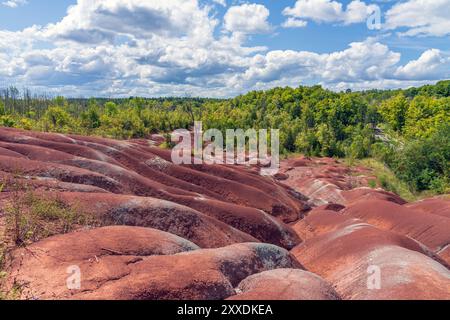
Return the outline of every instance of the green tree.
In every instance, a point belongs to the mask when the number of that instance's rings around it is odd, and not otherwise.
[[[44,115],[42,120],[45,131],[66,131],[73,125],[73,120],[68,112],[66,112],[62,107],[56,106],[48,108]]]
[[[91,104],[88,109],[88,110],[82,113],[81,116],[82,126],[90,130],[98,128],[101,126],[101,116],[99,108],[96,104]]]
[[[111,117],[117,115],[118,111],[118,107],[116,103],[109,101],[107,102],[106,102],[104,107],[106,115]]]
[[[429,137],[410,141],[404,147],[397,155],[392,165],[396,173],[401,179],[409,183],[416,191],[426,190],[439,185],[448,185],[449,177],[450,145],[450,124],[447,123],[438,128],[438,130]]]
[[[3,102],[1,100],[0,103],[0,116],[2,116],[6,114],[5,106]]]
[[[390,126],[393,130],[401,132],[405,124],[406,119],[406,115],[408,108],[409,104],[406,98],[403,93],[399,93],[399,94],[391,98],[384,102],[380,106],[379,111],[383,118]]]

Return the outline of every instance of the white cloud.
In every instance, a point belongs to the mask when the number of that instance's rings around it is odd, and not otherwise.
[[[252,61],[250,66],[243,75],[241,81],[253,84],[260,82],[269,82],[278,80],[284,80],[286,84],[293,84],[303,82],[309,80],[317,80],[327,85],[331,85],[341,82],[349,83],[363,81],[375,81],[391,77],[391,76],[396,69],[401,55],[392,51],[386,46],[372,39],[367,39],[366,41],[351,43],[348,49],[327,54],[318,54],[313,52],[288,50],[284,51],[271,51],[264,56],[260,55],[255,56]]]
[[[270,51],[266,48],[250,46],[246,43],[248,34],[271,30],[268,20],[269,12],[262,6],[251,7],[253,16],[247,17],[248,10],[221,25],[210,7],[195,0],[142,1],[138,0],[79,0],[61,21],[41,27],[35,26],[16,32],[0,30],[0,83],[13,84],[22,87],[68,95],[137,96],[185,95],[222,97],[234,95],[255,89],[262,89],[280,85],[321,84],[329,88],[338,89],[343,87],[362,88],[404,86],[449,78],[448,58],[445,53],[437,50],[425,51],[419,59],[400,66],[400,54],[374,39],[351,43],[345,50],[320,54],[309,51],[281,50]],[[217,32],[225,28],[228,32]],[[357,10],[347,8],[346,12]],[[156,15],[158,19],[148,20]]]
[[[15,8],[19,6],[27,4],[29,2],[26,0],[10,0],[6,1],[3,1],[1,4],[8,7],[13,8]]]
[[[229,8],[224,17],[224,27],[227,31],[234,32],[238,32],[246,34],[251,34],[264,33],[269,32],[272,28],[267,20],[270,14],[269,10],[263,5],[256,4],[245,4],[238,6],[233,6]]]
[[[349,3],[346,10],[343,15],[343,19],[345,24],[348,24],[365,22],[370,14],[374,12],[374,10],[379,6],[373,5],[367,5],[363,2],[357,0],[350,3]]]
[[[378,80],[369,81],[347,82],[342,82],[330,84],[325,85],[330,89],[336,91],[343,91],[349,89],[356,91],[375,89],[381,89],[379,88],[388,89],[395,89],[404,88],[417,87],[422,86],[426,84],[433,84],[436,82],[435,80],[427,81],[405,80],[387,79],[382,79]]]
[[[297,0],[294,7],[288,7],[283,10],[284,15],[298,18],[309,19],[319,22],[332,22],[336,21],[338,16],[342,15],[342,4],[338,2],[334,1],[326,0]]]
[[[408,1],[396,4],[392,8],[388,10],[385,16],[386,20],[386,28],[391,30],[401,28],[407,28],[406,32],[401,32],[400,35],[409,36],[443,36],[450,35],[450,0],[408,0]]]
[[[405,0],[392,5],[385,15],[385,22],[384,29],[390,30],[407,29],[397,32],[402,36],[446,36],[450,34],[450,0]],[[370,15],[376,11],[380,10],[379,6],[374,4],[367,4],[360,0],[353,0],[345,7],[340,1],[332,0],[296,0],[294,7],[288,7],[283,10],[283,14],[289,18],[282,25],[290,26],[294,26],[296,21],[301,25],[301,21],[310,20],[320,23],[337,23],[346,25],[365,22]],[[379,2],[387,3],[392,1],[386,1],[380,0]]]
[[[184,94],[186,91],[201,95],[205,94],[201,88],[213,88],[219,94],[225,94],[220,86],[228,75],[240,71],[244,68],[248,56],[264,48],[254,47],[249,48],[241,46],[243,38],[238,35],[215,37],[214,32],[218,22],[209,14],[209,7],[203,7],[195,0],[168,0],[164,2],[149,0],[144,3],[139,0],[112,0],[107,2],[98,0],[79,0],[77,4],[69,9],[68,13],[60,22],[42,27],[35,27],[19,32],[0,31],[0,81],[7,82],[12,79],[25,85],[42,86],[76,86],[77,91],[90,90],[95,93],[126,94],[142,90],[142,94],[151,95],[167,94],[171,95]],[[38,50],[37,47],[50,47],[50,49]],[[157,15],[158,19],[148,20]]]
[[[194,40],[209,37],[217,22],[209,17],[207,8],[200,8],[197,0],[148,0],[144,1],[136,0],[78,0],[77,5],[70,7],[67,16],[58,23],[47,26],[46,35],[62,40],[70,40],[85,43],[111,42],[117,39],[119,35],[131,38],[148,38],[153,36],[176,37],[186,36]]]
[[[282,23],[282,27],[287,28],[297,28],[306,27],[307,25],[307,21],[299,19],[293,18],[294,17],[289,17]]]
[[[396,76],[402,79],[411,80],[431,80],[436,78],[443,69],[450,70],[450,58],[445,56],[440,50],[436,49],[431,49],[426,51],[416,60],[411,61],[404,66],[399,67],[396,72]]]
[[[359,0],[354,0],[348,4],[344,11],[342,3],[332,0],[297,0],[294,7],[288,7],[283,10],[283,14],[288,17],[306,20],[308,19],[316,22],[333,23],[339,23],[348,24],[365,22],[368,17],[378,6],[376,5],[368,5]]]
[[[375,80],[389,77],[393,67],[400,61],[401,55],[392,51],[385,45],[375,41],[376,40],[370,38],[363,42],[359,42],[351,43],[349,48],[345,50],[327,55],[327,61],[323,69],[322,78],[330,82],[334,82],[343,81],[352,82],[360,80]]]

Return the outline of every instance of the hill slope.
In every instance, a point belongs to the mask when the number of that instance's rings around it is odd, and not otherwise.
[[[4,232],[3,243],[21,245],[8,251],[4,266],[6,273],[2,288],[7,298],[40,299],[242,299],[257,297],[263,299],[450,299],[450,234],[449,201],[441,197],[409,205],[393,193],[366,187],[371,174],[367,168],[349,168],[336,160],[325,158],[297,158],[284,161],[277,179],[258,176],[255,169],[235,166],[175,166],[170,161],[170,151],[157,148],[160,139],[122,141],[84,136],[53,134],[0,128],[1,225]],[[380,271],[380,288],[372,288],[367,285],[371,269]],[[73,270],[81,272],[80,287],[72,288],[67,284]]]

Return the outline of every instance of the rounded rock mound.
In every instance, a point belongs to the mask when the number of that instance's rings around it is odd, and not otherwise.
[[[339,300],[339,296],[333,288],[324,280],[315,274],[299,269],[276,269],[255,274],[243,280],[238,287],[240,293],[227,299],[229,300]]]

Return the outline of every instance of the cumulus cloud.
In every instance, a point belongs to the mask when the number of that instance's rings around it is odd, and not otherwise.
[[[249,34],[265,33],[270,31],[271,27],[267,19],[270,14],[269,10],[263,5],[257,4],[245,4],[238,6],[233,6],[229,8],[224,17],[224,27],[227,31],[234,32],[238,32],[242,33]]]
[[[378,6],[372,4],[368,5],[359,0],[355,0],[349,3],[344,10],[342,3],[332,0],[297,0],[293,7],[288,7],[283,10],[283,14],[291,19],[294,18],[305,20],[312,20],[321,23],[339,23],[348,24],[365,22],[368,17]],[[285,22],[288,23],[289,20]]]
[[[350,82],[343,82],[335,83],[327,85],[328,88],[335,91],[343,91],[347,89],[350,89],[354,91],[377,89],[383,88],[386,89],[393,89],[414,87],[418,87],[427,84],[433,84],[437,81],[433,80],[429,81],[403,80],[391,79],[380,79],[378,80],[368,81]]]
[[[446,70],[450,70],[450,57],[444,55],[440,50],[436,49],[431,49],[426,51],[416,60],[411,61],[404,66],[399,67],[396,72],[396,76],[402,79],[411,80],[430,80],[434,79],[438,76],[442,69]]]
[[[132,39],[141,38],[147,39],[154,36],[173,37],[183,37],[198,38],[209,37],[217,22],[209,17],[207,8],[200,8],[197,0],[167,0],[163,1],[155,0],[140,1],[136,0],[111,0],[107,1],[99,0],[78,0],[77,5],[70,7],[67,16],[57,23],[46,26],[45,32],[47,36],[62,40],[70,40],[82,43],[89,43],[110,42],[117,40],[119,36],[127,37]]]
[[[27,4],[29,2],[26,0],[7,0],[9,1],[4,1],[0,3],[4,6],[6,6],[11,8],[15,8],[19,6]]]
[[[288,50],[284,51],[272,51],[264,55],[258,55],[253,58],[250,66],[243,75],[241,81],[245,83],[255,84],[259,82],[269,82],[277,80],[285,80],[286,84],[298,83],[316,79],[325,84],[330,85],[342,82],[349,83],[361,81],[375,81],[391,77],[395,71],[400,60],[400,54],[392,51],[387,46],[368,38],[367,41],[351,43],[348,49],[326,54],[318,54],[313,52]]]
[[[33,26],[17,32],[0,30],[0,83],[9,83],[67,95],[138,96],[190,95],[223,97],[231,96],[254,89],[262,89],[280,85],[292,85],[320,83],[329,88],[338,89],[345,87],[356,88],[386,87],[425,83],[450,77],[446,53],[438,50],[426,50],[419,59],[400,65],[401,56],[386,45],[373,38],[351,44],[343,50],[321,54],[309,51],[283,50],[269,50],[263,47],[248,46],[247,35],[272,30],[268,20],[269,12],[264,6],[247,4],[228,10],[222,24],[209,6],[195,0],[142,1],[138,0],[79,0],[61,21],[44,26]],[[302,18],[292,17],[291,26],[303,27]],[[352,11],[347,7],[345,12]]]
[[[79,0],[77,4],[69,9],[67,14],[60,22],[42,27],[35,27],[19,32],[0,31],[0,78],[13,77],[15,81],[36,85],[46,85],[51,86],[72,85],[89,87],[93,92],[103,92],[108,83],[115,83],[110,89],[120,94],[127,91],[119,89],[121,85],[133,90],[132,86],[139,86],[147,95],[158,94],[165,88],[166,94],[186,93],[177,89],[182,87],[191,92],[194,88],[200,92],[202,86],[220,89],[218,94],[223,94],[219,84],[229,74],[241,71],[248,56],[264,48],[255,47],[249,48],[242,46],[242,38],[234,35],[217,38],[213,35],[217,22],[209,13],[209,8],[201,5],[195,0],[145,1],[136,0],[118,1]],[[51,46],[51,49],[39,50],[34,48]],[[146,21],[157,15],[157,20]]]
[[[398,4],[397,4],[387,11],[386,15],[386,28],[389,29],[407,28],[405,32],[400,32],[400,35],[409,36],[443,36],[450,35],[450,0],[409,0]]]
[[[293,18],[294,17],[289,17],[282,23],[282,27],[287,28],[299,28],[306,27],[307,25],[307,21],[299,19]]]
[[[407,29],[397,32],[402,36],[446,36],[450,34],[450,0],[406,0],[398,3],[393,3],[385,15],[385,30],[390,30]],[[294,7],[288,7],[283,10],[283,14],[288,17],[282,26],[291,27],[295,27],[296,24],[303,27],[303,21],[311,20],[320,23],[337,23],[346,25],[365,22],[370,15],[380,10],[379,6],[375,4],[367,4],[360,0],[354,0],[348,3],[346,7],[339,1],[333,0],[296,0]],[[388,0],[381,0],[377,2],[387,3],[392,2]]]

